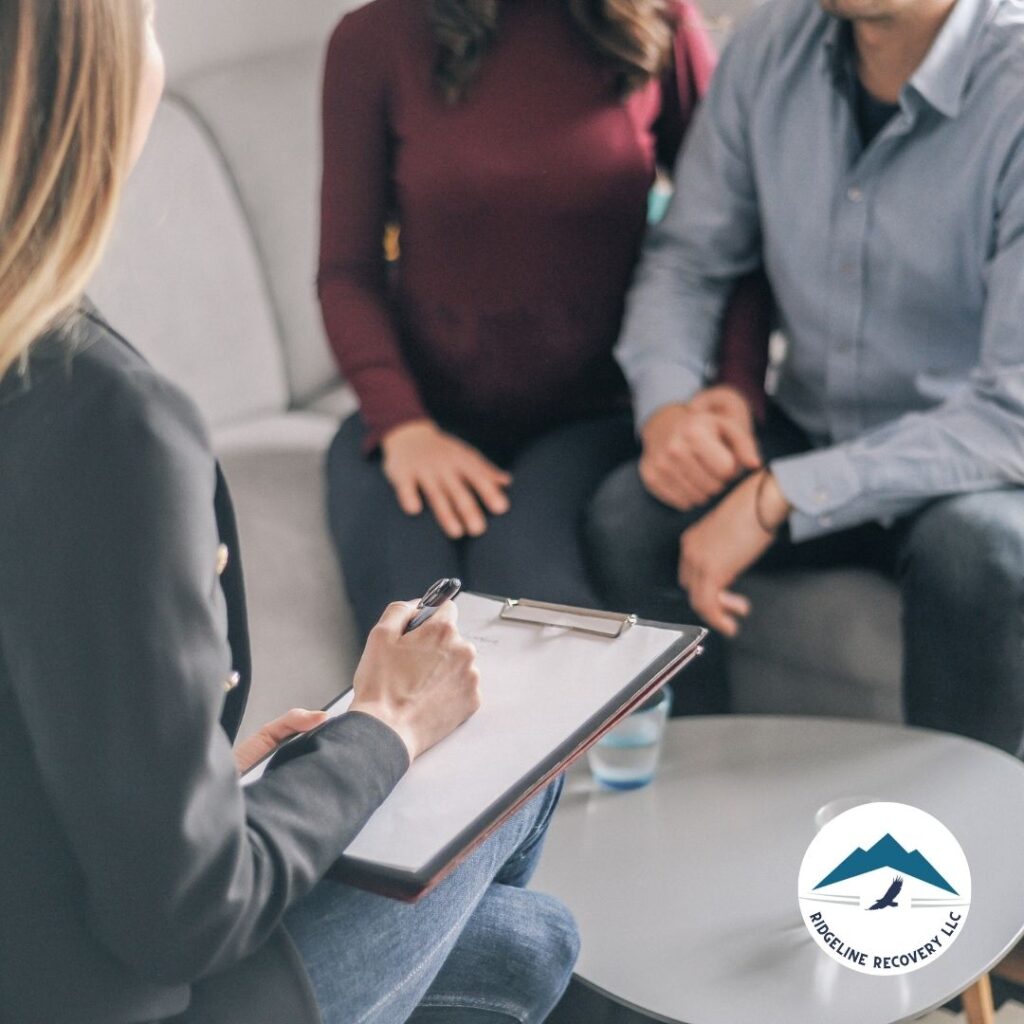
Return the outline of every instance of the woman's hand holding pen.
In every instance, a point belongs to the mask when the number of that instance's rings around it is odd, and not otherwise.
[[[487,527],[485,512],[499,516],[509,509],[509,501],[505,491],[511,482],[511,476],[488,460],[476,449],[454,436],[443,431],[431,420],[418,420],[402,424],[386,434],[382,441],[383,471],[394,489],[401,508],[410,516],[422,514],[425,500],[446,535],[453,539],[484,534]]]
[[[480,705],[479,677],[474,646],[462,638],[457,628],[457,606],[447,600],[434,615],[411,633],[404,631],[419,609],[415,602],[400,602],[389,605],[369,638],[354,678],[355,697],[350,709],[372,715],[392,728],[403,739],[412,760],[445,737],[477,711]]]

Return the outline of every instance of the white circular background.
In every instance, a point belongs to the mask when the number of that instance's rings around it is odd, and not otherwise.
[[[798,891],[802,918],[819,947],[836,961],[855,971],[875,975],[901,974],[930,966],[954,942],[964,928],[971,898],[971,878],[967,860],[956,838],[938,819],[915,807],[899,803],[871,802],[849,809],[823,826],[809,846],[800,869]],[[868,851],[888,833],[909,854],[920,853],[957,894],[912,876],[905,868],[915,867],[916,858],[895,857],[904,863],[895,867],[887,865],[815,890],[816,886],[857,850]],[[842,947],[835,949],[817,929],[821,922],[809,920],[814,913],[820,913],[831,931],[846,947],[867,955],[865,965],[844,956]],[[866,909],[881,898],[898,875],[904,880],[895,906],[874,910]],[[900,958],[922,949],[929,941],[933,946],[932,952],[901,964]],[[897,958],[886,965],[885,958]]]

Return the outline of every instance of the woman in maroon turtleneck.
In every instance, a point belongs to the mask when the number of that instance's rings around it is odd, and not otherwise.
[[[641,243],[656,164],[670,169],[715,59],[694,7],[674,0],[375,0],[344,18],[330,41],[324,90],[324,166],[319,291],[327,332],[342,371],[357,393],[361,410],[342,426],[329,457],[330,519],[357,621],[365,634],[389,599],[414,597],[438,576],[458,574],[476,591],[596,605],[576,533],[583,507],[604,475],[635,451],[627,391],[612,354],[627,289]],[[756,404],[764,363],[767,309],[758,285],[739,291],[724,330],[722,372]],[[382,243],[388,223],[400,228],[400,260],[389,265]]]

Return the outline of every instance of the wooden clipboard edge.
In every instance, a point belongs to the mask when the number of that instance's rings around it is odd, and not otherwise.
[[[495,801],[417,873],[387,868],[342,855],[328,873],[332,879],[408,903],[418,902],[469,856],[513,814],[556,777],[570,766],[607,732],[669,682],[704,650],[700,645],[707,635],[707,629],[685,626],[697,631],[694,636],[680,638],[659,658],[648,666],[551,755],[553,759],[544,763],[539,776],[520,791],[522,779]],[[679,632],[680,626],[639,619],[639,624]],[[625,702],[616,706],[623,692],[630,692]],[[641,676],[646,677],[638,689],[633,690]]]

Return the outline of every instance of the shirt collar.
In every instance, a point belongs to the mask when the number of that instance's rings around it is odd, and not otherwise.
[[[826,26],[824,36],[824,51],[825,63],[835,84],[840,85],[845,84],[852,68],[852,40],[851,27],[848,21],[826,14]]]
[[[974,44],[982,24],[995,4],[992,0],[958,0],[935,40],[925,59],[908,83],[927,103],[947,117],[954,118],[959,115],[972,65]]]
[[[1000,0],[957,0],[923,62],[907,83],[925,102],[947,117],[954,118],[959,114],[972,65],[973,46],[978,33],[989,12]],[[827,64],[836,82],[843,82],[853,72],[852,35],[849,22],[829,16],[824,38]]]

